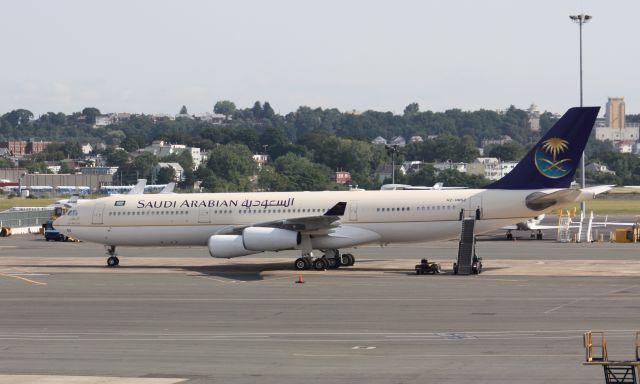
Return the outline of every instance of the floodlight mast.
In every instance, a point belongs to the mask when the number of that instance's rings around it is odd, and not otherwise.
[[[582,26],[592,18],[592,16],[582,13],[578,15],[571,15],[569,16],[571,20],[579,25],[579,65],[580,69],[579,73],[580,91],[580,107],[583,107],[583,75],[582,42]],[[586,187],[585,178],[585,154],[583,150],[581,161],[581,187],[584,188]],[[582,200],[581,205],[581,211],[586,213],[586,202]]]

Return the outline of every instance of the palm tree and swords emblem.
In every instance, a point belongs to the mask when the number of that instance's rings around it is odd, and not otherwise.
[[[559,155],[568,150],[568,141],[557,137],[553,137],[544,141],[541,146],[537,150],[535,156],[535,164],[540,173],[546,177],[551,178],[560,178],[567,175],[571,170],[571,164],[565,164],[572,161],[570,158],[557,159]]]

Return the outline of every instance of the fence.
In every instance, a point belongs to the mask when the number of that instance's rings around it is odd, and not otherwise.
[[[9,227],[14,228],[27,227],[40,226],[48,221],[55,212],[52,210],[43,210],[39,211],[26,211],[8,212],[0,213],[0,227]]]

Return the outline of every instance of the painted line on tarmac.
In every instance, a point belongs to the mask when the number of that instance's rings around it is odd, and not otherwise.
[[[573,300],[579,299],[571,298],[505,298],[500,296],[480,298],[413,298],[400,297],[392,298],[372,298],[368,297],[338,298],[333,297],[327,298],[313,298],[309,297],[299,298],[292,298],[288,297],[278,298],[262,298],[258,297],[252,298],[188,298],[166,297],[102,297],[99,296],[82,298],[64,297],[49,298],[45,299],[36,297],[0,297],[0,302],[39,302],[43,301],[52,302],[166,302],[279,302],[395,302],[461,302],[492,302],[496,301],[509,302],[542,302],[549,301],[553,302]],[[627,297],[623,297],[607,298],[608,301],[615,301],[619,302],[630,301],[638,301],[638,295]],[[5,277],[22,278],[19,276],[7,276]],[[232,284],[221,280],[220,281],[226,284]],[[579,300],[585,300],[587,299],[581,298]]]
[[[35,285],[39,285],[41,286],[49,284],[45,282],[41,282],[33,280],[20,276],[17,275],[0,273],[0,276],[13,278],[21,280],[29,283]]]
[[[550,309],[544,312],[544,314],[549,314],[568,306],[572,305],[581,301],[596,299],[605,297],[609,295],[621,293],[640,286],[637,284],[636,284],[622,288],[618,288],[614,290],[605,293],[577,299],[573,300],[559,306]],[[610,300],[612,299],[607,299]]]
[[[229,285],[230,284],[236,284],[241,283],[244,281],[231,280],[227,280],[219,279],[208,276],[195,276],[203,279],[210,280]]]
[[[5,275],[12,276],[50,276],[50,274],[46,273],[39,273],[21,272],[16,272],[14,273],[5,273]]]
[[[413,354],[409,355],[413,358],[481,358],[498,358],[502,359],[509,358],[542,358],[546,357],[553,358],[559,358],[564,357],[573,359],[577,356],[583,356],[583,354],[507,354],[509,355],[503,354],[500,355],[496,354],[448,354],[426,355]],[[317,354],[293,353],[292,356],[299,357],[315,357],[319,358],[326,357],[330,358],[335,357],[356,357],[369,358],[373,357],[382,358],[388,358],[388,355],[356,353],[350,354],[333,354],[329,355]]]
[[[269,278],[264,278],[261,280],[254,281],[251,283],[258,283],[271,281],[275,280],[294,279],[291,281],[296,282],[297,282],[297,279],[298,275],[292,275],[288,276],[279,277]],[[303,275],[302,275],[303,277],[305,276]]]

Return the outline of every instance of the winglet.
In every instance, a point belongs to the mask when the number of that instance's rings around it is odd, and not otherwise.
[[[325,213],[324,212],[324,216],[343,216],[345,212],[346,206],[346,202],[339,202],[331,208]]]

